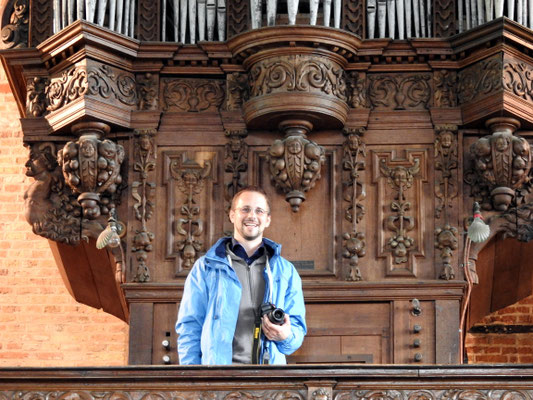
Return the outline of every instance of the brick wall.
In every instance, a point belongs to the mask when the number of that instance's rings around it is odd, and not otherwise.
[[[487,316],[473,327],[476,331],[484,330],[489,332],[481,333],[468,333],[465,342],[469,363],[533,363],[533,295],[515,304]]]
[[[67,291],[54,262],[47,240],[33,234],[23,215],[23,194],[34,178],[26,178],[24,165],[28,158],[28,150],[23,147],[21,130],[18,118],[19,114],[3,70],[0,66],[0,283],[0,366],[114,366],[127,365],[128,326],[122,321],[101,311],[77,303]]]

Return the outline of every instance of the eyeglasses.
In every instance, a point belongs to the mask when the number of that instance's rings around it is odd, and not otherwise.
[[[246,215],[251,213],[252,211],[259,217],[261,217],[269,214],[269,211],[267,211],[261,208],[257,208],[253,209],[252,207],[248,206],[243,206],[245,207],[237,208],[236,211],[239,211],[242,215]]]

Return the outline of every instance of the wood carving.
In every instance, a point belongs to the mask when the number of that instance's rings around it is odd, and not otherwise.
[[[61,170],[56,159],[56,149],[54,143],[45,142],[31,146],[29,158],[26,164],[26,175],[35,179],[35,180],[26,191],[24,195],[25,207],[25,218],[32,227],[34,233],[49,239],[63,243],[74,245],[78,244],[80,239],[80,208],[68,187],[64,183]]]
[[[413,185],[414,179],[420,170],[420,158],[412,156],[409,163],[396,163],[396,165],[389,166],[385,158],[379,158],[379,168],[381,175],[385,177],[389,185],[395,192],[394,200],[390,204],[390,208],[393,214],[385,218],[385,228],[392,233],[386,243],[386,249],[392,253],[393,261],[392,270],[397,269],[396,265],[408,263],[409,259],[409,254],[417,249],[417,244],[414,237],[408,235],[415,227],[415,218],[409,214],[412,203],[406,199],[406,193]],[[409,267],[400,269],[409,270]]]
[[[457,198],[458,194],[458,153],[457,126],[451,125],[435,126],[437,134],[435,141],[435,169],[436,173],[435,186],[436,205],[435,212],[435,219],[444,219],[444,225],[436,229],[435,234],[435,247],[441,251],[440,255],[443,262],[443,267],[439,277],[441,279],[450,280],[455,278],[455,273],[451,263],[454,250],[458,249],[457,229],[450,225],[449,211],[453,206],[453,200]]]
[[[49,83],[48,79],[43,78],[39,77],[35,77],[29,81],[27,85],[26,112],[27,116],[40,117],[45,113],[47,107],[45,91],[46,87]]]
[[[366,194],[363,182],[361,178],[360,172],[365,170],[366,165],[365,161],[366,155],[366,146],[361,137],[365,131],[364,127],[357,129],[345,129],[344,133],[348,137],[343,145],[343,158],[342,162],[343,170],[347,172],[347,177],[343,181],[343,197],[349,204],[345,209],[344,215],[345,219],[351,223],[351,231],[343,233],[344,245],[344,250],[343,257],[350,259],[350,269],[345,280],[354,281],[362,280],[362,276],[358,266],[359,262],[359,258],[365,256],[366,252],[366,247],[365,234],[358,229],[358,224],[365,213],[365,208],[361,202],[365,199]]]
[[[289,203],[293,212],[297,212],[301,204],[305,199],[305,193],[315,186],[316,180],[320,178],[320,170],[325,161],[325,150],[314,142],[307,139],[306,134],[311,130],[311,125],[305,121],[296,121],[290,120],[280,124],[280,128],[285,131],[285,135],[284,139],[274,141],[268,151],[269,166],[271,174],[271,178],[275,186],[286,194],[286,199]]]
[[[31,30],[30,47],[35,47],[53,35],[53,3],[48,0],[32,0],[31,5],[31,21],[32,19]]]
[[[137,39],[141,41],[156,41],[160,40],[159,17],[160,12],[159,7],[159,2],[151,0],[139,0],[138,3],[137,13],[138,17],[138,26]]]
[[[188,112],[211,111],[217,111],[225,99],[225,93],[224,82],[211,80],[197,79],[164,79],[162,92],[163,100],[163,109],[166,111],[184,111]]]
[[[68,142],[58,154],[58,163],[62,169],[66,184],[78,195],[78,200],[82,207],[84,217],[90,220],[98,218],[102,213],[107,214],[114,205],[110,200],[117,192],[118,187],[122,182],[120,170],[125,155],[123,147],[108,139],[100,140],[100,137],[109,132],[109,127],[102,123],[80,123],[73,126],[73,133],[80,136],[78,140]]]
[[[512,134],[519,128],[520,124],[517,120],[510,118],[494,118],[487,121],[487,125],[493,133],[478,140],[471,146],[470,153],[473,163],[472,168],[466,175],[466,181],[472,186],[472,194],[475,198],[479,198],[484,209],[493,209],[504,212],[515,198],[517,188],[520,189],[522,185],[529,181],[528,175],[531,167],[531,151],[529,143],[524,138]]]
[[[1,32],[2,36],[3,48],[10,49],[23,48],[28,47],[29,0],[16,0],[13,5],[13,10],[8,24],[2,27],[2,31]]]
[[[199,240],[204,230],[204,222],[201,218],[201,212],[200,208],[197,204],[196,196],[204,190],[213,165],[211,161],[205,159],[203,167],[193,160],[187,159],[185,153],[182,156],[172,160],[169,166],[169,171],[172,178],[176,183],[177,187],[185,198],[181,206],[176,208],[179,209],[180,217],[177,221],[175,227],[175,233],[183,238],[176,242],[176,247],[172,250],[179,252],[185,269],[190,269],[203,247],[203,242]],[[182,267],[176,269],[176,274],[182,271]]]
[[[453,71],[443,70],[435,71],[433,80],[435,89],[434,98],[434,103],[435,107],[457,107],[457,96],[455,91],[457,84],[457,73]]]
[[[457,33],[456,24],[456,2],[452,0],[436,0],[434,3],[434,10],[432,14],[434,18],[434,37],[444,38],[452,36]]]
[[[245,141],[248,134],[247,130],[226,130],[225,135],[228,139],[228,140],[225,146],[225,160],[224,164],[225,172],[231,174],[231,180],[225,184],[225,191],[226,211],[229,211],[231,201],[236,193],[246,186],[245,185],[242,180],[242,174],[247,172],[248,168],[248,146]]]
[[[511,398],[528,399],[531,395],[531,390],[496,390],[476,388],[471,388],[467,389],[432,389],[424,390],[420,389],[416,390],[397,390],[379,389],[369,390],[339,391],[335,393],[335,400],[430,400],[459,400],[474,397],[479,400],[507,400]]]
[[[431,76],[426,74],[404,75],[406,74],[388,75],[377,74],[367,76],[370,82],[369,87],[369,98],[372,109],[377,109],[381,108],[398,110],[413,109],[428,109],[432,96],[430,84],[429,83]]]
[[[459,72],[457,89],[458,101],[460,105],[473,101],[479,98],[502,89],[502,72],[503,64],[500,56],[493,56],[493,57],[483,60]]]
[[[353,108],[362,108],[367,107],[368,101],[367,99],[365,74],[354,71],[350,72],[347,80],[348,92],[348,105]]]
[[[363,2],[352,0],[347,0],[343,2],[342,10],[343,14],[342,19],[342,29],[353,33],[357,35],[362,38],[366,37],[365,36],[364,28],[365,24],[364,17],[364,8],[365,6]]]
[[[533,66],[522,62],[505,62],[503,69],[503,85],[506,91],[508,91],[521,98],[529,101],[533,99],[533,84],[531,78],[533,74]]]
[[[258,61],[250,71],[249,78],[251,98],[272,93],[287,92],[293,91],[323,93],[334,96],[343,101],[347,101],[346,88],[346,80],[344,76],[344,70],[337,64],[328,59],[311,56],[295,55],[290,55],[286,56],[280,56],[273,60]]]
[[[227,75],[227,86],[226,109],[229,111],[241,109],[245,101],[249,100],[248,76],[245,74],[235,72]]]
[[[96,66],[92,65],[87,68],[87,94],[101,97],[103,99],[117,100],[122,103],[130,106],[137,105],[138,101],[136,83],[133,75],[105,65],[100,65]]]
[[[136,253],[137,267],[133,282],[145,282],[150,281],[150,270],[146,263],[148,257],[147,253],[152,251],[153,247],[152,243],[155,237],[154,233],[150,232],[147,227],[147,221],[151,219],[155,206],[154,201],[155,197],[156,183],[149,180],[150,174],[155,169],[156,163],[156,154],[154,140],[155,130],[135,130],[136,141],[133,170],[138,173],[138,180],[133,181],[131,192],[135,202],[133,206],[136,220],[140,221],[140,229],[137,229],[133,238],[131,252]]]
[[[250,15],[249,8],[249,2],[245,0],[234,0],[226,3],[227,9],[227,25],[228,39],[236,35],[247,31],[250,29],[249,16]]]
[[[81,97],[86,93],[88,88],[87,81],[87,72],[84,66],[79,66],[67,70],[63,72],[60,78],[55,78],[51,79],[50,84],[46,86],[45,91],[47,108],[46,106],[46,111],[54,111],[64,106]]]
[[[138,110],[158,110],[159,106],[159,79],[158,75],[147,73],[142,75],[138,75],[136,78],[137,82],[138,102]]]

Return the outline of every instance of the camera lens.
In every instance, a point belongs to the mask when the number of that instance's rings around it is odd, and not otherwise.
[[[269,313],[269,317],[270,321],[276,324],[282,325],[284,321],[284,316],[285,314],[283,310],[279,308],[276,308]]]

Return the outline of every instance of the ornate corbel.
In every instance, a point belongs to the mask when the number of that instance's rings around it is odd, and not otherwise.
[[[123,147],[108,139],[99,139],[109,133],[110,129],[108,125],[98,122],[84,122],[73,125],[72,130],[75,135],[79,136],[78,140],[68,142],[58,154],[58,162],[62,170],[66,183],[74,193],[78,194],[78,201],[82,207],[83,215],[86,219],[93,220],[99,217],[102,213],[107,214],[111,208],[115,208],[113,197],[122,181],[120,170],[125,155]]]
[[[276,140],[271,146],[268,151],[268,157],[271,176],[275,186],[286,194],[286,199],[291,206],[293,212],[297,212],[302,202],[305,201],[305,192],[309,191],[315,184],[316,180],[320,178],[320,170],[325,161],[325,150],[314,142],[306,138],[306,134],[312,129],[312,125],[308,121],[294,120],[288,120],[280,123],[280,129],[285,131],[285,137],[281,140]]]
[[[512,118],[492,118],[485,123],[493,134],[481,138],[471,145],[470,152],[473,165],[466,175],[465,181],[471,185],[473,197],[481,203],[483,208],[487,210],[494,209],[498,211],[504,211],[508,209],[513,201],[519,203],[521,195],[520,190],[524,185],[529,183],[529,173],[531,166],[531,151],[530,146],[526,139],[513,134],[520,126],[520,122]]]
[[[345,208],[344,217],[351,225],[351,231],[343,233],[344,245],[343,257],[348,258],[350,267],[349,273],[346,276],[346,280],[353,281],[359,281],[363,279],[359,267],[359,258],[365,256],[366,252],[366,245],[365,234],[358,229],[358,224],[361,220],[365,212],[365,208],[361,202],[366,196],[364,185],[362,180],[360,174],[366,167],[366,146],[361,137],[365,131],[364,127],[356,129],[345,129],[346,140],[343,145],[343,157],[342,164],[343,170],[347,172],[347,177],[343,181],[343,198],[349,205]]]

